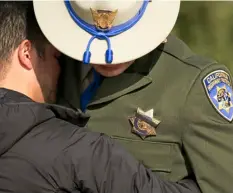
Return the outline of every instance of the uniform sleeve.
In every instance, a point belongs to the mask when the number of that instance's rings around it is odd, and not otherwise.
[[[191,163],[194,174],[202,192],[205,193],[232,193],[232,188],[233,172],[232,168],[233,164],[233,125],[232,120],[233,116],[232,93],[232,80],[229,70],[223,65],[216,64],[207,68],[200,73],[196,79],[189,93],[182,113],[183,117],[182,127],[186,128],[183,134],[183,145],[188,158]]]
[[[162,180],[148,169],[147,169],[126,152],[115,140],[103,135],[99,135],[96,139],[92,139],[93,132],[82,137],[73,144],[69,149],[69,157],[71,157],[72,172],[71,172],[74,177],[73,181],[74,181],[78,190],[82,192],[105,193],[177,193],[199,193],[199,189],[192,180],[184,180],[177,183]]]

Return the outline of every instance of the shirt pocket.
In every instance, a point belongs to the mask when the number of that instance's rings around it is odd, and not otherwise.
[[[151,169],[152,171],[161,176],[164,177],[168,176],[172,171],[172,154],[173,144],[171,143],[158,142],[150,141],[137,140],[133,139],[116,136],[112,136],[113,139],[117,140],[121,144],[138,160],[146,166],[146,167]]]

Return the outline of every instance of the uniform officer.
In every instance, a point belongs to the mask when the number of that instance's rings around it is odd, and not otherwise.
[[[66,7],[61,3],[53,10],[46,8],[38,12],[39,23],[47,38],[61,51],[72,58],[81,61],[73,64],[67,63],[63,69],[62,89],[60,95],[71,107],[80,108],[91,116],[89,123],[90,128],[105,133],[122,143],[135,157],[153,170],[157,174],[168,181],[177,181],[194,176],[203,193],[231,193],[232,189],[233,172],[230,168],[233,162],[233,131],[232,78],[228,69],[223,65],[213,60],[196,55],[179,39],[169,34],[175,22],[179,5],[176,1],[152,1],[145,6],[144,2],[125,4],[117,10],[113,4],[106,4],[99,7],[93,4],[87,3],[76,2]],[[231,99],[220,103],[217,97],[221,95],[222,89]],[[47,23],[53,21],[54,27],[50,29]],[[50,18],[41,16],[50,14]],[[80,72],[85,77],[80,78]],[[86,75],[88,81],[84,80]],[[229,100],[230,104],[225,105]],[[133,26],[132,21],[136,21]],[[56,32],[58,36],[53,36]],[[81,67],[85,67],[80,71]]]
[[[47,193],[51,192],[62,193],[164,193],[198,193],[199,191],[192,181],[183,180],[178,183],[166,181],[155,175],[147,168],[128,153],[114,140],[98,132],[90,132],[85,126],[88,119],[81,113],[58,105],[48,104],[55,100],[57,83],[60,70],[58,60],[60,53],[43,35],[36,21],[31,1],[24,2],[14,1],[0,1],[0,107],[0,193]]]

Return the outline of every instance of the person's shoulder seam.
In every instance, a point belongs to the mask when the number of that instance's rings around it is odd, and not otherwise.
[[[206,56],[201,55],[197,54],[191,50],[189,46],[186,44],[180,39],[172,35],[169,35],[167,39],[168,39],[168,42],[166,43],[161,44],[157,49],[163,53],[167,54],[185,64],[195,68],[201,70],[208,66],[212,65],[213,64],[218,62]]]
[[[173,57],[183,63],[190,66],[195,68],[196,69],[200,70],[200,72],[212,65],[214,64],[218,64],[218,62],[214,60],[210,59],[206,57],[194,54],[193,54],[189,56],[184,58],[176,56],[171,53],[164,50],[160,50],[163,52]],[[199,60],[201,61],[205,64],[202,65],[196,65],[194,61],[196,61],[194,60],[198,58],[203,60]]]
[[[204,56],[193,54],[193,55],[187,58],[183,59],[183,62],[194,67],[195,67],[200,70],[200,72],[204,70],[210,66],[215,64],[219,64],[218,63],[217,61]],[[200,59],[200,63],[196,63],[195,65],[195,61],[196,59]],[[201,62],[204,64],[198,65],[196,64],[200,64]]]

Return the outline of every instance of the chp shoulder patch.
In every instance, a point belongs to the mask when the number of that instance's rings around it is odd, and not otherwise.
[[[224,118],[231,122],[233,119],[233,106],[232,102],[233,100],[233,94],[231,77],[230,76],[226,71],[222,70],[216,70],[207,75],[203,80],[203,82],[207,95],[213,105],[219,114]]]

